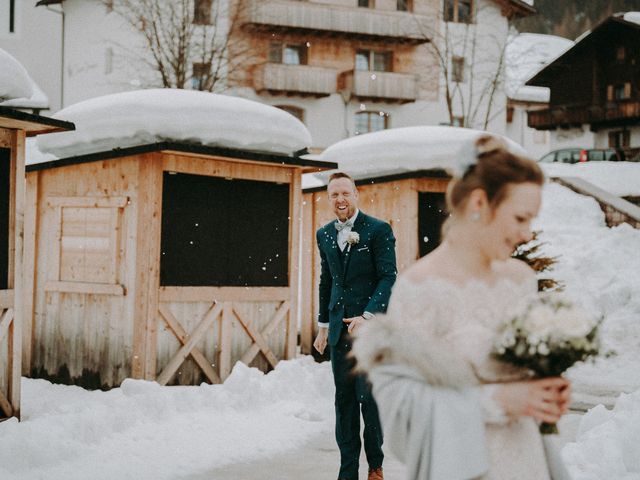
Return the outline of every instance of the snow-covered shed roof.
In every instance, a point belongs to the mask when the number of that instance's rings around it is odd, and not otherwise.
[[[161,150],[168,150],[227,156],[315,167],[319,169],[334,168],[334,164],[301,159],[299,155],[312,143],[310,132],[297,118],[278,108],[241,98],[198,91],[173,89],[148,89],[112,94],[83,101],[59,111],[54,117],[69,119],[76,124],[76,131],[38,137],[36,151],[32,147],[27,153],[27,164],[39,169]]]
[[[53,116],[73,121],[76,125],[76,131],[38,138],[38,148],[44,153],[50,153],[61,158],[167,141],[289,155],[307,148],[311,143],[311,135],[302,122],[280,109],[241,98],[196,91],[173,89],[149,89],[114,94],[88,99],[61,110]]]
[[[3,101],[18,98],[28,98],[32,96],[33,92],[33,82],[26,70],[14,57],[4,50],[0,48],[0,101]]]
[[[318,157],[320,160],[338,163],[339,170],[349,174],[356,180],[361,180],[417,173],[428,171],[438,175],[461,170],[461,153],[477,137],[488,132],[464,128],[445,126],[414,126],[390,129],[356,136],[336,143],[329,147]],[[303,190],[324,187],[332,171],[303,175]],[[512,150],[520,154],[527,154],[522,147],[508,138],[498,135]]]
[[[531,102],[548,102],[550,93],[547,87],[528,86],[524,83],[546,65],[557,58],[575,43],[570,40],[559,36],[531,33],[521,33],[510,39],[506,47],[505,70],[505,87],[508,98],[518,101]]]

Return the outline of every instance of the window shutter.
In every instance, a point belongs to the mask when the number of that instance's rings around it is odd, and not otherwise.
[[[271,42],[269,45],[268,61],[271,63],[282,63],[282,44],[279,42]]]
[[[614,97],[614,89],[613,85],[608,85],[607,88],[607,100],[609,101],[613,101]]]

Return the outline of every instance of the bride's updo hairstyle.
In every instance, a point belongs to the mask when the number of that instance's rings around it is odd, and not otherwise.
[[[473,143],[473,148],[460,154],[470,156],[467,162],[463,159],[459,159],[461,163],[468,165],[461,173],[461,177],[454,177],[447,190],[447,210],[452,214],[460,212],[464,209],[472,191],[479,189],[485,190],[490,206],[494,209],[505,199],[509,186],[513,184],[532,183],[541,186],[544,182],[544,176],[542,171],[535,161],[510,151],[505,143],[496,137],[489,135],[482,135]]]

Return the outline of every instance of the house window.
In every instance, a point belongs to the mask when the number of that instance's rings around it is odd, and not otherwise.
[[[514,107],[512,106],[508,106],[506,110],[506,119],[507,123],[512,123],[513,121],[514,111]]]
[[[607,100],[610,101],[623,100],[631,98],[631,85],[630,81],[622,84],[610,85],[607,86]]]
[[[304,110],[301,108],[295,106],[287,105],[276,105],[276,108],[283,110],[292,115],[301,121],[304,122]]]
[[[454,56],[452,58],[452,65],[451,78],[453,82],[459,83],[464,82],[464,71],[465,61],[464,57]]]
[[[210,77],[211,63],[194,63],[192,66],[192,75],[191,82],[193,90],[206,90],[207,85],[207,81]]]
[[[281,63],[291,65],[306,65],[308,62],[308,46],[305,44],[284,44],[280,42],[272,42],[269,47],[269,51],[268,58],[270,63]]]
[[[397,0],[397,4],[396,7],[398,11],[402,11],[411,12],[413,9],[413,1],[411,0]]]
[[[201,25],[209,25],[211,22],[211,14],[212,0],[194,0],[194,16],[193,23]]]
[[[626,55],[625,47],[623,46],[620,46],[616,47],[616,61],[620,63],[624,62]]]
[[[375,71],[388,72],[392,71],[392,52],[388,51],[383,52],[366,50],[359,50],[356,52],[355,65],[356,70],[363,71]]]
[[[630,130],[618,130],[616,131],[612,131],[608,133],[609,141],[609,147],[617,148],[624,147],[630,147]]]
[[[473,5],[473,0],[444,0],[443,13],[444,21],[448,22],[465,23],[472,23]]]
[[[358,0],[358,7],[373,8],[374,8],[374,0]]]
[[[389,114],[385,112],[379,111],[374,112],[370,111],[362,111],[356,113],[355,120],[355,135],[383,130],[388,128],[389,122]]]
[[[168,286],[287,286],[289,282],[288,274],[289,262],[289,184],[240,179],[230,179],[190,174],[164,172],[163,183],[160,275],[160,285]]]

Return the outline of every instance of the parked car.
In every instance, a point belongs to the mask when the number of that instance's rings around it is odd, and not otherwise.
[[[553,151],[540,158],[538,162],[552,163],[550,162],[571,163],[577,163],[589,161],[625,161],[625,155],[623,150],[615,148],[595,149],[567,148]]]

